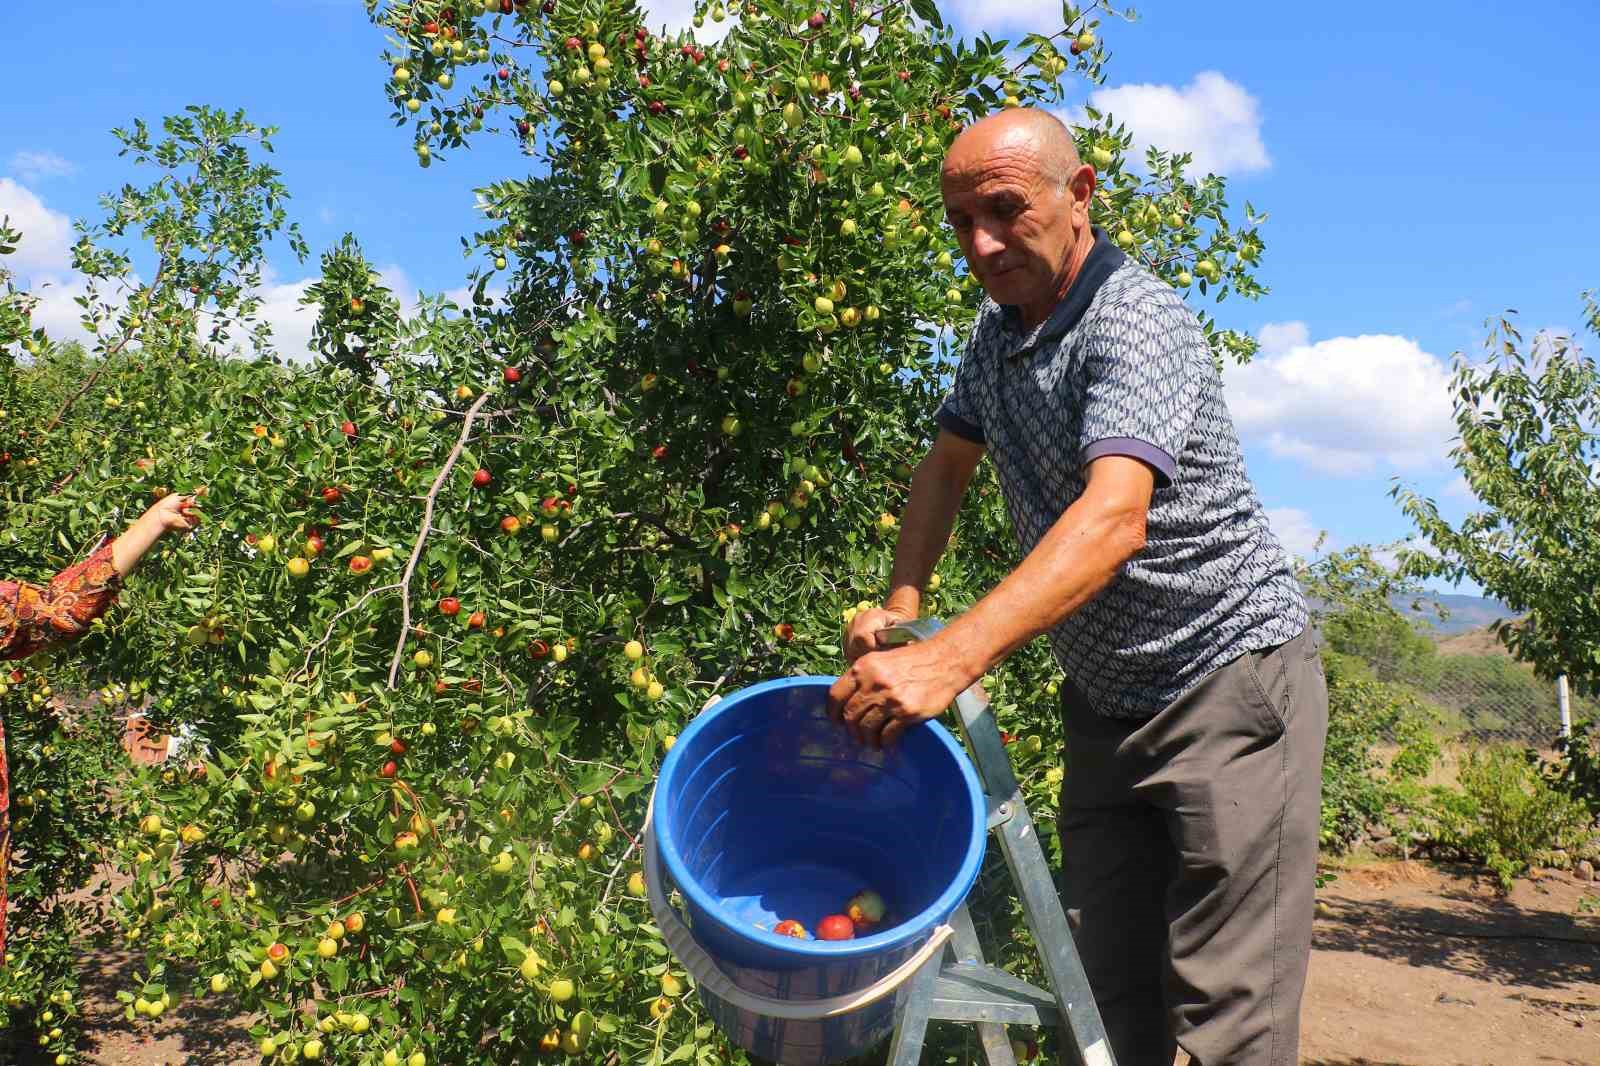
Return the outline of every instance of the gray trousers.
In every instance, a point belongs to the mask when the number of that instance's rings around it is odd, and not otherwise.
[[[1059,823],[1063,851],[1062,898],[1119,1066],[1171,1066],[1180,1044],[1199,1066],[1294,1066],[1298,1059],[1299,1015],[1310,951],[1320,819],[1321,766],[1327,723],[1327,695],[1317,636],[1309,630],[1288,643],[1229,662],[1149,720],[1122,721],[1098,716],[1070,683],[1061,690],[1066,759]]]

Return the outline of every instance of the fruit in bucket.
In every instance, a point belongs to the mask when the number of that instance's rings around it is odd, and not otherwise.
[[[875,891],[868,889],[851,898],[846,907],[846,913],[858,931],[865,932],[875,927],[883,921],[886,910],[885,904],[881,896]]]
[[[822,940],[833,941],[853,939],[856,933],[856,929],[851,919],[845,915],[839,914],[825,916],[818,924],[817,937]]]
[[[773,931],[776,935],[793,937],[799,939],[809,939],[809,933],[800,922],[792,919],[787,919],[779,922],[774,926]]]

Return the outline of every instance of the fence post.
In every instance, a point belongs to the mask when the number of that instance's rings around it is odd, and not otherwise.
[[[1572,726],[1567,674],[1562,674],[1557,677],[1557,691],[1560,719],[1561,737],[1566,738],[1571,738]]]

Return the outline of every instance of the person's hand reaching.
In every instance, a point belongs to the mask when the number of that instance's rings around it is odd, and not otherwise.
[[[159,539],[170,532],[188,532],[198,527],[202,516],[195,506],[195,499],[202,491],[192,495],[173,493],[164,497],[144,512],[112,545],[113,564],[118,573],[125,577],[135,568],[140,560]]]
[[[200,524],[201,518],[200,512],[195,509],[195,496],[176,493],[172,493],[163,498],[147,510],[141,521],[148,520],[158,525],[162,532],[184,532],[194,529]]]

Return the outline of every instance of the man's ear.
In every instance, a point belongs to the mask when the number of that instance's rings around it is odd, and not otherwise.
[[[1081,164],[1067,182],[1067,191],[1074,201],[1072,209],[1073,213],[1087,217],[1097,183],[1097,177],[1093,168],[1087,164]]]

